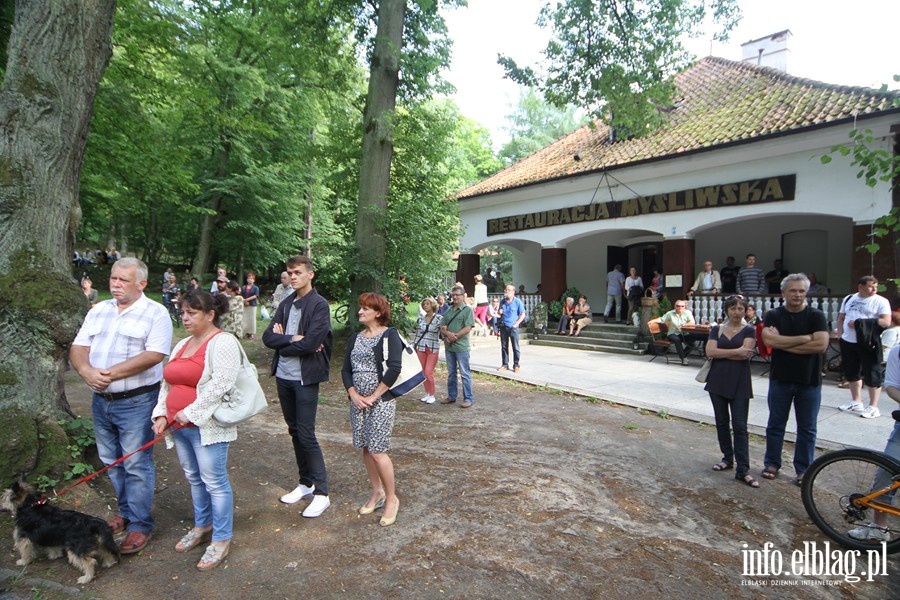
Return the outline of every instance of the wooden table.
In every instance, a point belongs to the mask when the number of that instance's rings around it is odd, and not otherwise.
[[[711,327],[709,324],[705,324],[691,323],[682,326],[681,330],[683,334],[691,336],[693,341],[697,341],[698,345],[691,351],[696,351],[699,356],[705,357],[705,346],[708,339]],[[688,342],[687,338],[685,341]]]

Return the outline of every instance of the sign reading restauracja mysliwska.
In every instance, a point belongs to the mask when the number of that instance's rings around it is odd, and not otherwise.
[[[569,207],[487,220],[487,236],[552,226],[636,216],[746,204],[756,204],[794,200],[797,175],[785,175],[761,179],[703,187],[649,196]]]

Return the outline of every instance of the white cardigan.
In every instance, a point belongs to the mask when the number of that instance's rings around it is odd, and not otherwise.
[[[224,397],[234,386],[241,365],[242,355],[239,342],[232,334],[222,332],[215,335],[207,344],[203,370],[197,386],[197,398],[184,409],[185,415],[199,428],[201,444],[205,446],[221,442],[231,442],[237,439],[237,426],[222,426],[211,416],[221,403]],[[170,387],[163,378],[157,404],[151,415],[151,421],[161,416],[168,418],[166,402]],[[173,349],[169,357],[175,357],[191,338],[190,336],[180,341]],[[167,449],[175,446],[170,435],[166,440]],[[216,372],[210,371],[210,356]]]

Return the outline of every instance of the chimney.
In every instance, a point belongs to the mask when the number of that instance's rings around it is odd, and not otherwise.
[[[742,62],[760,66],[764,66],[787,72],[787,61],[789,52],[788,41],[792,34],[788,29],[767,36],[746,42],[742,46]]]

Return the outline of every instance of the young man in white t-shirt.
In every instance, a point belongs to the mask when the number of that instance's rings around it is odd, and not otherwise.
[[[882,359],[880,343],[877,339],[882,329],[889,327],[891,323],[891,309],[888,300],[877,294],[878,280],[871,276],[863,276],[858,282],[858,292],[845,298],[838,313],[837,332],[840,339],[842,366],[851,394],[851,400],[839,408],[843,411],[859,412],[862,418],[876,418],[881,415],[877,407],[883,381],[881,366]],[[876,343],[872,346],[859,336],[871,331],[873,323],[863,323],[862,320],[877,320],[877,326],[872,334],[876,337]],[[860,398],[863,382],[869,393],[869,405],[865,407]]]

